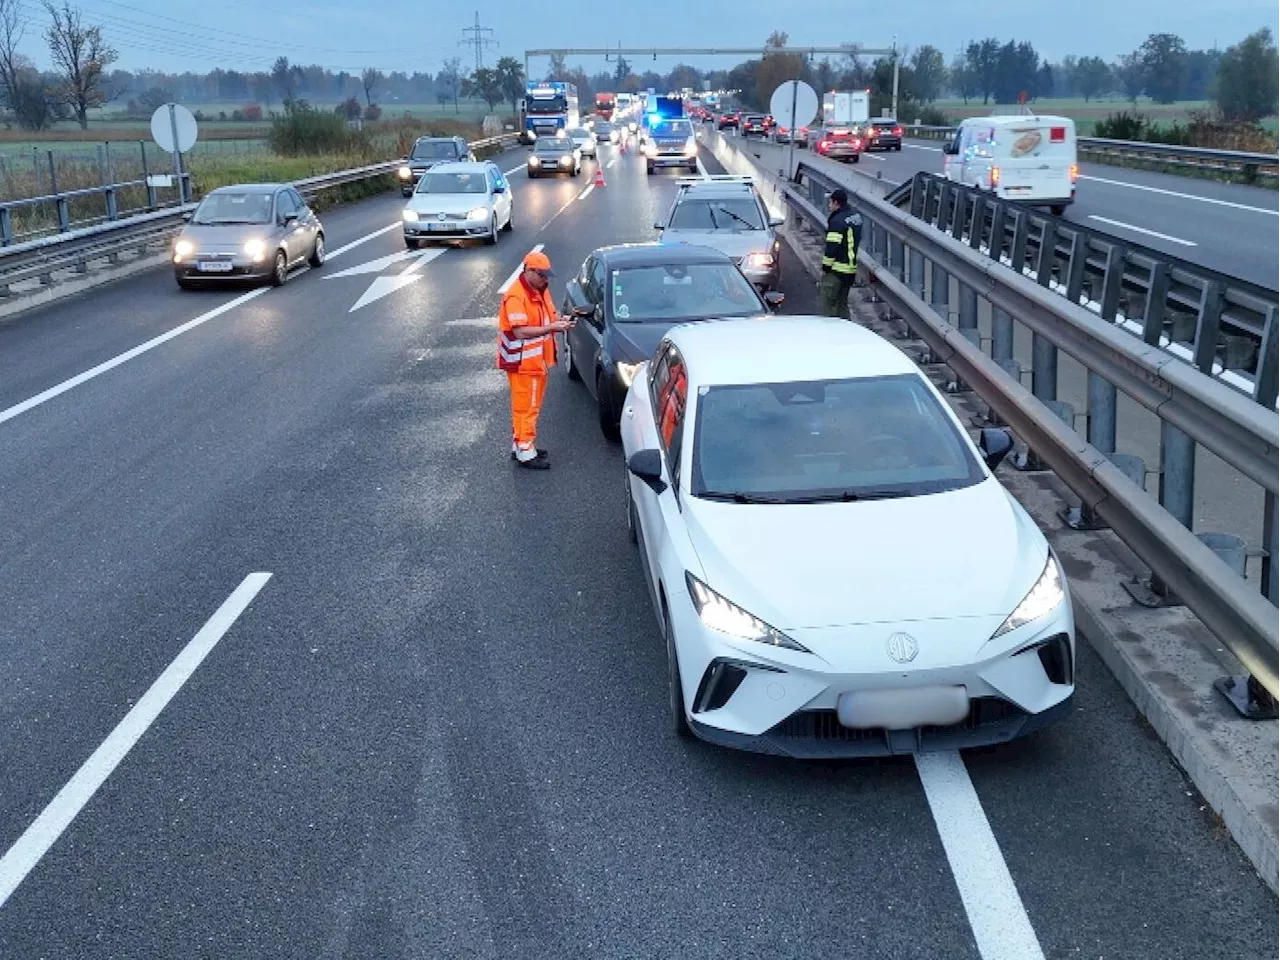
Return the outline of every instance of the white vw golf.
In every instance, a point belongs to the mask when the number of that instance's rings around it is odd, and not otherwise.
[[[1075,635],[1066,579],[1042,532],[991,473],[1014,444],[1006,430],[986,429],[975,446],[946,401],[904,353],[865,328],[829,317],[702,321],[671,330],[633,380],[622,412],[629,531],[638,542],[647,585],[666,639],[670,705],[675,731],[727,746],[797,757],[887,755],[1001,742],[1045,726],[1068,713],[1074,691]]]

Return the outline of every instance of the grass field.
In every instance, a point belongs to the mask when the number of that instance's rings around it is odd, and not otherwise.
[[[1140,96],[1136,105],[1121,96],[1085,102],[1082,98],[1038,100],[1028,106],[1039,112],[1066,116],[1076,121],[1078,135],[1091,136],[1095,122],[1121,112],[1140,113],[1162,126],[1178,123],[1187,124],[1193,111],[1210,110],[1214,105],[1208,101],[1193,101],[1170,104],[1159,104]],[[989,115],[996,107],[994,103],[983,106],[981,99],[971,99],[967,104],[961,99],[938,100],[933,106],[947,115],[953,123],[969,117]],[[1263,126],[1274,134],[1277,129],[1277,119],[1273,117],[1263,121]],[[915,118],[903,117],[909,121]]]

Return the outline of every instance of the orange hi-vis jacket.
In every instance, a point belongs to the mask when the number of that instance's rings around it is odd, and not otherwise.
[[[544,326],[556,321],[558,317],[548,289],[539,294],[526,285],[522,277],[517,279],[503,296],[499,311],[499,332],[497,352],[497,366],[506,372],[530,375],[545,375],[556,359],[555,335],[550,333],[536,338],[519,340],[509,334],[514,327]]]

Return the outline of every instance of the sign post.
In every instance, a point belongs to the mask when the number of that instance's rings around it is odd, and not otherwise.
[[[171,102],[162,105],[153,113],[150,124],[154,141],[162,148],[173,155],[175,173],[178,179],[180,201],[184,204],[190,202],[190,187],[183,177],[181,155],[193,147],[198,137],[198,125],[193,115],[186,107]]]
[[[779,85],[772,95],[770,101],[770,111],[776,122],[788,128],[790,134],[786,175],[789,180],[793,177],[795,144],[798,128],[811,122],[819,108],[817,94],[810,85],[802,81],[790,80]]]

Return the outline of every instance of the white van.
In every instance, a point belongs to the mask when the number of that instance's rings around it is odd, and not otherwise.
[[[975,117],[962,121],[954,139],[944,147],[944,176],[949,180],[993,192],[1001,198],[1049,207],[1054,216],[1060,216],[1073,200],[1079,173],[1075,124],[1069,117],[1026,115]]]

